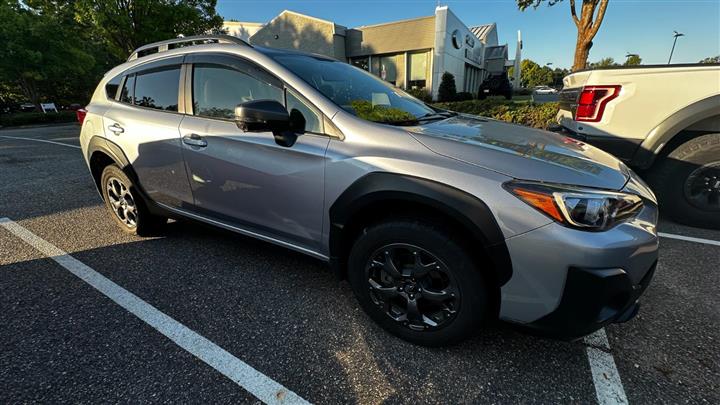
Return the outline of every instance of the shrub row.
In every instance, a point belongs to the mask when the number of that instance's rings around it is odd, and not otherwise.
[[[521,104],[510,101],[484,100],[470,100],[463,101],[440,103],[434,104],[436,107],[458,112],[488,117],[508,122],[529,126],[536,128],[545,129],[550,125],[555,123],[555,118],[559,108],[559,103],[546,103],[542,104],[526,103]]]
[[[28,125],[51,123],[60,123],[73,122],[77,121],[76,114],[74,111],[62,111],[58,113],[26,113],[0,114],[0,127],[6,127]]]

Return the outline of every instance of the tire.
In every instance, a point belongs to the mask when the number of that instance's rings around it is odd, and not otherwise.
[[[676,221],[683,224],[705,228],[720,229],[720,133],[703,135],[685,142],[656,164],[655,168],[649,173],[649,181],[658,196],[661,212]]]
[[[155,235],[167,222],[167,218],[153,215],[149,211],[145,202],[139,194],[135,185],[123,171],[117,166],[113,164],[104,168],[101,177],[102,196],[109,214],[124,232],[135,235],[144,236]]]
[[[458,343],[476,332],[486,318],[490,301],[485,281],[467,247],[452,238],[452,233],[434,225],[407,220],[376,224],[365,228],[355,242],[350,252],[348,265],[349,271],[348,279],[363,310],[382,327],[394,335],[413,343],[426,346],[442,346]],[[388,263],[394,263],[394,269],[407,277],[392,277],[393,269]],[[411,311],[411,307],[417,308],[419,312]],[[419,321],[418,312],[423,315]]]

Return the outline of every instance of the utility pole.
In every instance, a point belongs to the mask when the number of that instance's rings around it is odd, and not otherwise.
[[[678,37],[686,36],[685,35],[685,34],[674,31],[674,35],[673,33],[674,39],[673,45],[672,47],[669,58],[668,63],[669,65],[671,62],[672,58],[676,44]]]

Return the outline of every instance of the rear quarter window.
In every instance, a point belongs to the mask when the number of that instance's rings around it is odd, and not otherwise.
[[[122,75],[119,75],[108,81],[105,86],[105,90],[107,98],[113,100],[117,99],[118,91],[120,84],[122,80]]]

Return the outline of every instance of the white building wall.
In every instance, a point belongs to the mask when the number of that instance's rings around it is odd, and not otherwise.
[[[223,29],[225,29],[228,35],[234,36],[249,42],[250,37],[252,36],[265,25],[261,23],[249,22],[223,21]]]
[[[465,67],[466,63],[481,69],[484,52],[483,45],[459,18],[450,11],[447,6],[436,7],[435,32],[435,45],[433,55],[432,84],[432,94],[436,98],[443,73],[448,72],[454,75],[456,87],[459,92],[464,91],[465,75]],[[459,49],[454,46],[452,36],[457,29],[461,44]],[[474,47],[470,47],[464,40],[469,37],[474,41]],[[468,50],[470,58],[466,58],[466,50]],[[470,91],[477,91],[477,89],[466,89]]]

